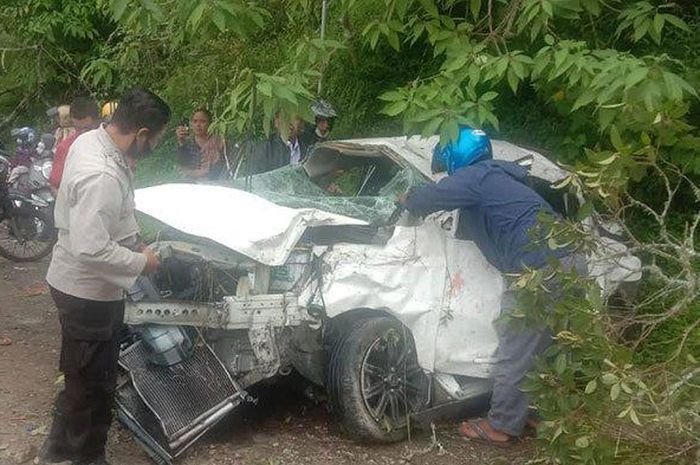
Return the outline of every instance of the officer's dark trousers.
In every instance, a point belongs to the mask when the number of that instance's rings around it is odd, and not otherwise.
[[[123,321],[124,301],[101,302],[82,299],[51,289],[51,294],[58,309],[62,332],[62,342],[60,358],[60,369],[65,375],[65,388],[56,398],[54,419],[47,441],[52,451],[79,461],[96,458],[103,454],[112,417],[112,409],[116,380],[119,345],[118,335]]]

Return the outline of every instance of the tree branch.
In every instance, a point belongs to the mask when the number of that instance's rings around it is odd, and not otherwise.
[[[39,85],[34,91],[24,97],[11,113],[4,118],[0,123],[0,131],[6,127],[16,118],[18,114],[26,108],[31,99],[35,98],[39,93],[41,89],[41,85]]]

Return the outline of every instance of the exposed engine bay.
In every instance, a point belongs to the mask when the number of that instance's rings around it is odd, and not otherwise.
[[[143,317],[145,324],[135,324],[123,341],[120,365],[122,371],[117,396],[120,418],[136,433],[138,438],[157,459],[166,463],[173,459],[241,402],[252,400],[244,389],[261,380],[290,373],[298,365],[308,378],[321,381],[321,374],[307,368],[320,366],[322,348],[319,331],[310,330],[309,325],[317,325],[320,315],[312,316],[298,307],[294,290],[312,278],[313,263],[311,247],[300,247],[294,250],[285,264],[277,267],[267,267],[215,244],[197,244],[181,242],[158,242],[152,246],[162,259],[159,272],[139,279],[128,295],[127,311],[133,316],[127,320],[133,324]],[[153,324],[154,318],[162,320],[162,324]]]
[[[234,295],[239,279],[247,274],[250,269],[254,269],[254,262],[246,263],[245,257],[241,256],[239,261],[235,254],[229,251],[218,253],[217,247],[201,248],[193,244],[182,242],[159,242],[151,246],[159,256],[161,263],[159,270],[147,278],[141,280],[136,290],[143,290],[143,295],[129,295],[132,300],[138,301],[145,297],[151,300],[172,300],[202,302],[213,302],[221,300],[224,295]]]

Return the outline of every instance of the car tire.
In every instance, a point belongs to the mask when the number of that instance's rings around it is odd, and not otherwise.
[[[422,409],[427,404],[429,387],[428,379],[418,364],[413,338],[409,330],[393,317],[374,317],[358,321],[333,348],[328,365],[326,382],[331,408],[348,434],[358,440],[381,443],[391,443],[405,439],[411,424],[411,415]]]

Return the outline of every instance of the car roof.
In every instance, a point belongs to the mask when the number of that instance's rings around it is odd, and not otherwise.
[[[363,147],[384,147],[415,168],[429,179],[436,181],[444,177],[444,173],[433,174],[431,168],[432,153],[439,141],[439,136],[424,138],[419,136],[386,137],[355,139],[326,142],[318,145],[316,149],[329,149],[343,151],[362,150]],[[569,173],[538,152],[517,146],[509,142],[492,139],[493,159],[516,162],[525,159],[532,159],[530,170],[531,175],[550,182],[557,182],[567,177]]]

